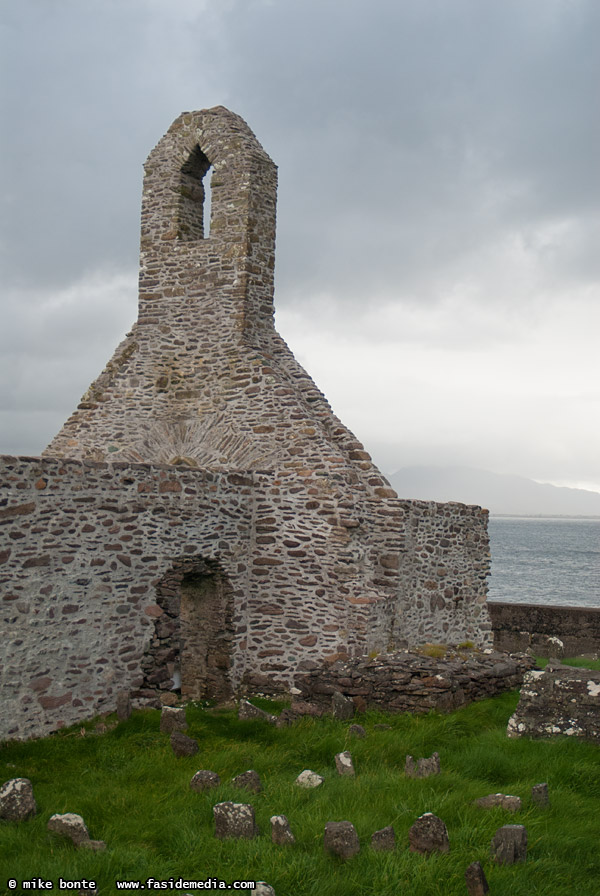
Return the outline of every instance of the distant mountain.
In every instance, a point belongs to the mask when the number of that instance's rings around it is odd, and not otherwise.
[[[591,491],[542,484],[522,477],[498,474],[483,470],[456,466],[448,467],[412,466],[402,468],[388,478],[400,497],[440,501],[456,501],[467,504],[477,504],[488,509],[495,515],[552,516],[600,516],[600,493]]]

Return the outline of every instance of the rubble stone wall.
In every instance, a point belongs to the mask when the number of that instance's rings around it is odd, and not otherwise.
[[[492,622],[495,648],[508,652],[522,652],[529,651],[535,655],[558,658],[600,653],[600,608],[516,603],[491,601],[486,605]]]
[[[330,707],[332,694],[339,692],[353,700],[358,708],[377,708],[390,712],[427,712],[431,710],[450,711],[475,700],[493,696],[520,687],[525,673],[535,662],[525,655],[511,656],[502,653],[465,650],[461,652],[450,651],[443,657],[428,656],[420,652],[408,651],[396,652],[371,658],[361,657],[327,667],[314,663],[304,663],[295,680],[295,686],[300,691],[302,700],[324,706]]]
[[[437,575],[446,544],[435,546],[440,534],[432,530],[428,541],[433,550],[415,564],[411,532],[434,513],[430,502],[396,501],[391,529],[375,525],[377,508],[360,508],[366,522],[347,529],[329,496],[301,479],[289,480],[284,491],[276,474],[202,471],[161,465],[92,463],[72,460],[3,457],[0,462],[0,608],[4,635],[0,649],[3,737],[37,735],[103,711],[113,710],[119,690],[128,690],[143,700],[175,685],[174,675],[181,663],[180,586],[186,577],[217,573],[226,581],[231,603],[230,622],[219,636],[227,642],[226,676],[232,692],[278,691],[290,685],[299,662],[308,659],[327,661],[389,648],[401,636],[404,642],[421,642],[422,632],[401,626],[396,614],[399,589],[412,587],[416,599],[429,595],[433,576],[442,595],[445,580]],[[461,567],[447,565],[447,584],[479,575],[485,559],[485,526],[477,507],[470,512],[462,505],[436,505],[446,527],[468,523],[480,536],[471,553],[461,553]],[[474,625],[460,604],[452,599],[457,629]],[[423,616],[432,614],[423,600]],[[449,608],[439,620],[451,619]]]

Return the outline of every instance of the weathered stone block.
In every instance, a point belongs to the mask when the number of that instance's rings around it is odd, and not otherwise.
[[[550,806],[548,783],[540,783],[532,787],[531,794],[532,803],[537,806],[542,808],[546,808]]]
[[[295,838],[290,828],[289,822],[285,815],[278,815],[270,817],[271,829],[271,836],[272,842],[281,845],[287,845],[295,843]]]
[[[187,736],[180,731],[174,731],[170,737],[170,743],[174,754],[179,758],[191,756],[197,753],[199,748],[196,740]]]
[[[433,852],[448,852],[450,848],[448,833],[445,823],[438,817],[431,813],[425,813],[416,820],[409,831],[409,845],[410,851],[426,854]]]
[[[349,751],[346,751],[336,754],[335,759],[336,768],[340,776],[355,776],[355,770],[353,764],[352,757]]]
[[[79,847],[85,842],[90,841],[89,832],[81,816],[74,813],[67,813],[63,814],[55,814],[49,820],[47,826],[48,830],[59,835],[71,840],[75,846]]]
[[[332,713],[334,718],[340,720],[347,720],[353,718],[355,711],[355,707],[353,701],[338,691],[335,691],[332,696],[331,702],[332,706]]]
[[[255,793],[259,793],[262,789],[262,783],[259,774],[254,770],[247,770],[247,771],[238,775],[232,779],[232,783],[235,787],[248,790]]]
[[[218,787],[221,782],[218,774],[209,770],[200,770],[195,773],[190,782],[190,789],[201,792]]]
[[[390,825],[373,833],[371,840],[371,848],[376,851],[394,851],[396,844],[396,840],[394,828]]]
[[[240,700],[238,711],[238,718],[241,720],[253,720],[258,719],[269,723],[275,725],[278,718],[253,705],[248,700]]]
[[[307,769],[300,773],[295,781],[295,785],[309,789],[319,787],[323,782],[324,778],[312,771]]]
[[[348,859],[357,854],[360,850],[360,842],[356,831],[353,825],[348,821],[340,822],[329,822],[325,825],[324,842],[324,847],[327,851],[339,856],[344,859]]]
[[[486,896],[489,892],[489,886],[483,868],[479,862],[474,862],[465,870],[465,880],[469,896]]]
[[[527,831],[523,825],[506,825],[497,830],[491,842],[491,854],[497,863],[507,865],[526,861],[527,849]]]
[[[486,809],[497,808],[501,808],[511,812],[515,812],[521,809],[522,804],[521,797],[497,793],[480,798],[475,801],[475,805],[480,808]]]
[[[407,755],[405,765],[405,773],[407,777],[418,778],[424,778],[432,775],[436,775],[440,773],[440,758],[438,753],[434,752],[430,758],[420,758],[415,762],[412,756]]]
[[[15,778],[4,783],[0,789],[0,818],[9,821],[22,821],[36,814],[37,807],[33,792],[33,788],[30,780],[26,778]]]
[[[240,839],[252,839],[258,835],[258,829],[256,824],[254,810],[251,805],[234,803],[229,800],[215,805],[213,811],[216,827],[215,836],[219,839],[235,838]]]

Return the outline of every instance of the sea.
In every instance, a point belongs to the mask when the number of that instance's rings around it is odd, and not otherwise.
[[[490,547],[492,560],[488,599],[513,602],[591,607],[600,607],[600,518],[553,517],[555,518],[491,516],[489,522]]]

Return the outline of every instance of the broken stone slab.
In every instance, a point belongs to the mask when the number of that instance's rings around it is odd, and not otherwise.
[[[450,848],[447,828],[443,821],[432,813],[425,813],[416,820],[409,831],[409,845],[410,851],[426,854],[434,852],[448,852]]]
[[[117,718],[121,721],[125,721],[130,718],[132,711],[132,705],[129,691],[122,691],[117,695],[116,710]]]
[[[179,731],[174,731],[170,737],[170,743],[174,754],[179,758],[195,755],[199,749],[197,741],[191,738]]]
[[[232,779],[232,784],[237,788],[242,788],[258,794],[262,789],[262,785],[260,777],[256,771],[252,769],[238,775]]]
[[[253,705],[248,700],[240,700],[238,708],[238,718],[241,720],[254,720],[256,719],[268,722],[270,724],[275,725],[277,721],[277,717]]]
[[[340,822],[329,822],[325,825],[324,838],[324,847],[327,851],[339,856],[345,860],[357,854],[360,850],[360,845],[357,833],[353,825],[348,821],[342,821]]]
[[[550,805],[548,785],[547,783],[540,783],[532,787],[531,793],[531,797],[533,804],[541,808],[546,808]]]
[[[33,792],[33,788],[30,780],[26,778],[14,778],[4,783],[0,789],[0,818],[9,821],[22,821],[36,814],[37,807]]]
[[[160,731],[164,733],[181,732],[185,731],[187,727],[186,711],[184,707],[163,706],[161,712],[160,727]]]
[[[465,872],[465,880],[469,896],[486,896],[489,892],[489,886],[484,872],[480,862],[476,861],[469,865]]]
[[[287,845],[295,843],[295,838],[291,830],[287,817],[284,815],[277,815],[270,818],[271,828],[271,838],[273,843],[280,845]]]
[[[366,732],[364,727],[359,724],[352,724],[348,730],[348,734],[353,737],[360,739],[362,739],[366,736]]]
[[[276,896],[274,889],[270,885],[263,881],[257,881],[254,888],[253,892],[254,896]]]
[[[339,720],[347,720],[353,718],[355,711],[355,706],[352,700],[338,691],[334,691],[331,702],[333,718]]]
[[[90,842],[89,832],[81,815],[73,813],[66,813],[64,814],[56,814],[51,817],[47,824],[47,829],[52,832],[71,840],[76,847],[80,847],[85,842]]]
[[[219,786],[221,782],[218,774],[209,770],[200,770],[195,773],[190,782],[190,789],[200,792],[212,789]]]
[[[396,845],[396,841],[394,828],[390,825],[373,833],[371,840],[371,848],[376,851],[393,851]]]
[[[324,779],[319,775],[311,770],[307,769],[300,773],[295,781],[295,784],[304,788],[315,788],[321,785]]]
[[[496,831],[491,843],[491,854],[497,863],[507,865],[526,861],[527,849],[527,831],[523,825],[505,825]]]
[[[373,726],[374,730],[383,731],[391,730],[392,726],[388,724],[382,723],[378,723]]]
[[[213,810],[216,828],[215,836],[219,839],[237,838],[235,839],[252,839],[258,835],[258,830],[255,819],[254,808],[248,804],[243,804],[227,801],[214,805]]]
[[[517,796],[495,793],[475,800],[474,803],[477,807],[486,809],[497,808],[501,808],[511,812],[520,811],[522,806],[521,798]]]
[[[355,770],[353,764],[352,757],[349,751],[344,751],[335,755],[335,764],[339,775],[344,776],[355,776]]]
[[[406,755],[405,770],[406,777],[417,778],[423,778],[435,775],[440,774],[440,760],[438,752],[434,752],[430,758],[420,758],[416,762],[411,755]]]

